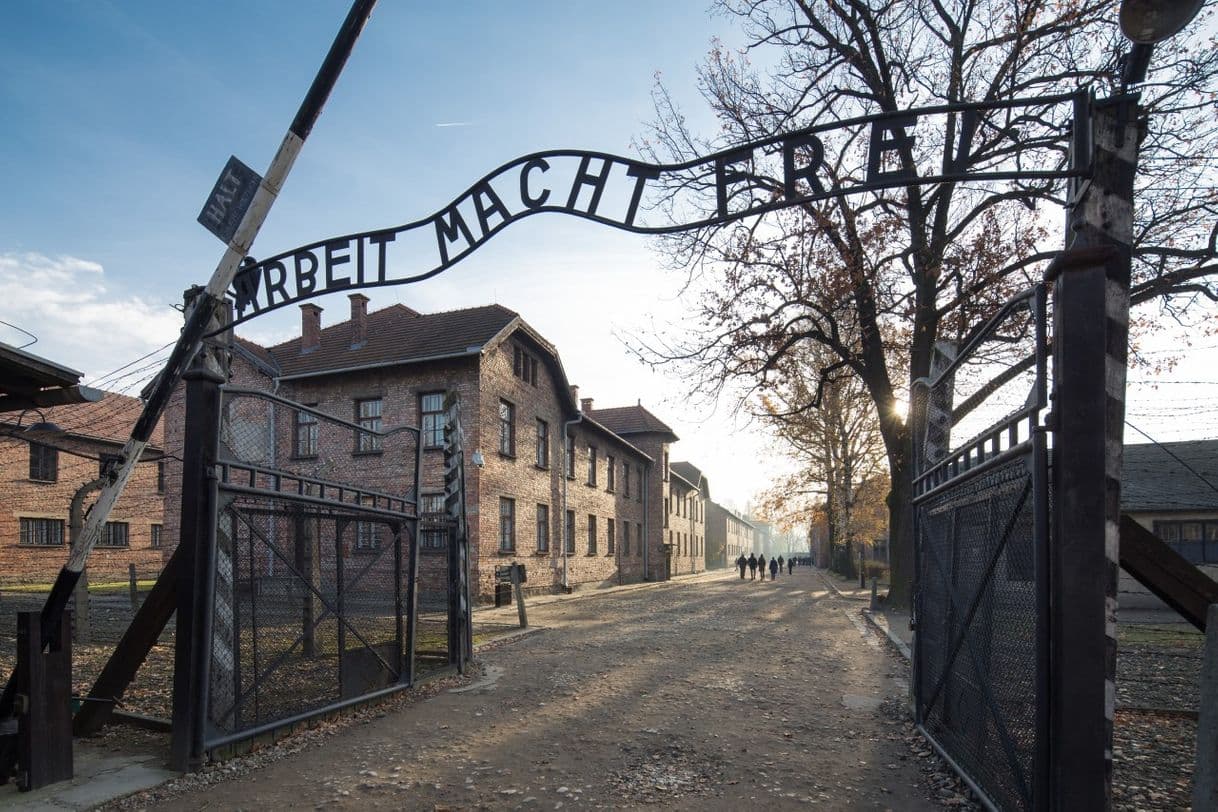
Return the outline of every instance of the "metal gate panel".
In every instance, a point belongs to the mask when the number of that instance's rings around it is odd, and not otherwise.
[[[1048,779],[1048,709],[1047,566],[1048,524],[1047,439],[1039,416],[1045,404],[1044,291],[1038,286],[1015,298],[927,384],[927,414],[914,497],[916,558],[914,682],[916,720],[920,730],[991,808],[1028,809],[1043,807]],[[1001,417],[986,423],[985,409],[1004,388],[1016,390],[1023,401],[1015,409],[1001,408]],[[962,444],[951,442],[968,417],[977,425]],[[967,397],[957,395],[967,377],[975,390]]]

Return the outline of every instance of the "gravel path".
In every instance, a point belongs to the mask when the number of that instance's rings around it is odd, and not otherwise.
[[[807,569],[773,583],[742,582],[731,574],[530,606],[530,623],[545,630],[481,654],[481,676],[458,690],[439,690],[415,703],[383,712],[276,759],[260,759],[257,770],[228,765],[233,778],[190,789],[189,777],[180,788],[127,799],[123,807],[154,806],[159,809],[299,808],[530,809],[630,808],[657,804],[665,809],[822,808],[924,810],[962,802],[921,755],[910,750],[908,722],[893,711],[905,690],[905,667],[856,622],[857,606],[833,597]]]

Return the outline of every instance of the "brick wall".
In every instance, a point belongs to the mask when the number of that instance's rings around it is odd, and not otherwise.
[[[57,478],[52,482],[30,480],[30,444],[21,439],[9,437],[0,439],[0,486],[3,490],[3,506],[0,510],[0,583],[43,583],[52,581],[67,560],[69,537],[68,519],[71,499],[78,489],[99,476],[99,461],[95,458],[59,452]],[[160,571],[161,552],[152,546],[152,526],[163,524],[162,496],[157,492],[157,462],[145,462],[137,465],[122,495],[111,513],[110,522],[127,524],[128,545],[118,548],[96,546],[90,556],[87,567],[92,581],[127,579],[129,564],[135,563],[139,577],[153,577]],[[46,547],[20,544],[21,518],[61,520],[63,545]],[[73,440],[73,447],[85,454],[118,453],[121,444]],[[97,492],[93,491],[84,500],[86,510],[96,499]]]

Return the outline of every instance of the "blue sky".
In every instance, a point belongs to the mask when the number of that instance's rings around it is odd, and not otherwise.
[[[181,321],[172,307],[186,287],[209,279],[222,246],[194,220],[230,153],[263,172],[347,10],[347,0],[164,2],[58,1],[4,4],[0,16],[0,318],[39,336],[30,350],[98,376],[173,340]],[[264,257],[327,237],[403,223],[433,213],[492,168],[519,155],[550,148],[594,149],[629,155],[652,112],[650,94],[660,73],[697,131],[711,133],[714,127],[698,97],[695,69],[717,35],[730,47],[741,40],[731,20],[708,14],[709,0],[432,3],[382,0],[253,249]],[[628,358],[617,336],[683,320],[678,274],[666,272],[648,239],[572,218],[548,215],[518,222],[440,277],[419,285],[370,291],[373,309],[400,302],[431,312],[497,301],[514,309],[558,346],[572,380],[601,407],[642,401],[671,423],[683,439],[676,453],[707,470],[719,499],[741,507],[770,481],[775,461],[757,427],[740,422],[727,402],[714,411],[690,405],[681,380],[651,372]],[[1178,418],[1214,412],[1211,383],[1150,388],[1146,371],[1133,372],[1129,416],[1160,439],[1196,437],[1199,423]],[[250,322],[243,333],[264,343],[287,339],[299,329],[295,307]],[[1180,381],[1210,381],[1213,338],[1171,374]],[[345,318],[347,301],[341,294],[321,300],[324,324]],[[1175,353],[1172,336],[1161,336],[1150,355]],[[0,324],[0,341],[21,345],[25,336]]]
[[[171,341],[181,321],[171,307],[188,285],[207,281],[222,246],[194,220],[229,154],[263,172],[348,8],[346,1],[210,3],[69,1],[7,6],[0,18],[0,174],[9,193],[0,198],[0,318],[39,335],[32,350],[97,376]],[[706,132],[713,126],[698,101],[695,69],[716,37],[736,38],[728,20],[709,14],[709,0],[436,4],[381,0],[253,249],[261,257],[333,235],[394,225],[433,213],[488,170],[523,154],[549,148],[595,149],[629,155],[652,112],[650,95],[659,73]],[[730,409],[690,408],[681,381],[650,372],[627,357],[618,335],[681,319],[676,276],[666,273],[647,238],[549,214],[518,223],[434,281],[370,292],[374,309],[401,301],[426,312],[496,302],[515,309],[558,346],[569,374],[600,407],[644,401],[684,437],[678,452],[708,470],[720,499],[742,507],[774,470],[759,431],[734,419]],[[296,307],[252,321],[243,333],[266,343],[288,338],[299,329]],[[322,298],[324,324],[345,318],[346,298]],[[23,336],[0,325],[0,340],[21,344]]]

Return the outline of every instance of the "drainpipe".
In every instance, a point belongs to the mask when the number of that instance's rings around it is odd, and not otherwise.
[[[643,499],[643,581],[652,581],[650,570],[649,553],[650,529],[648,504],[649,506],[649,483],[652,467],[649,463],[645,469],[646,473],[643,482],[641,483]]]
[[[568,441],[574,449],[574,438],[568,439],[568,430],[573,426],[581,422],[583,418],[582,412],[578,412],[575,418],[564,422],[562,435],[561,462],[561,474],[563,486],[562,493],[562,514],[560,518],[562,529],[561,537],[562,551],[562,585],[565,590],[570,590],[568,575],[568,548],[566,515],[568,511],[568,486],[570,477],[568,475]]]

